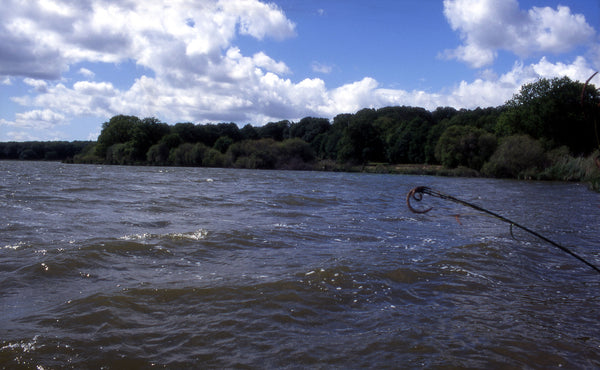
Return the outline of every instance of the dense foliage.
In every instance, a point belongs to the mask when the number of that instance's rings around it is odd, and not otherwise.
[[[460,168],[472,173],[496,177],[564,179],[579,179],[593,175],[588,162],[592,160],[600,146],[597,123],[599,119],[600,92],[594,87],[565,78],[543,79],[525,85],[503,106],[469,110],[440,107],[431,112],[422,108],[401,106],[361,110],[353,114],[339,114],[331,122],[326,118],[306,117],[297,122],[279,121],[257,127],[247,124],[241,128],[234,123],[205,124],[181,123],[169,125],[156,119],[122,115],[115,116],[105,123],[96,143],[86,146],[76,142],[72,144],[82,151],[73,160],[83,163],[134,164],[252,168],[270,169],[277,168],[296,169],[329,168],[348,165],[387,164],[421,164],[442,165],[446,168]],[[14,143],[0,145],[0,158],[41,159],[60,159],[73,156],[73,150],[67,155],[57,149],[37,150],[31,144],[21,143],[26,150],[20,150],[15,158],[13,149],[5,149]],[[573,170],[574,163],[581,163],[579,172]],[[586,156],[590,158],[580,161],[575,160]]]
[[[0,159],[25,160],[67,160],[71,159],[77,154],[82,152],[86,147],[91,145],[93,142],[85,141],[76,141],[72,142],[60,141],[43,142],[35,141],[30,141],[26,142],[0,142]]]

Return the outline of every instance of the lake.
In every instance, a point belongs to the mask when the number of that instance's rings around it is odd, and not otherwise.
[[[391,368],[473,367],[600,368],[600,273],[549,244],[492,217],[451,202],[426,196],[415,208],[435,207],[428,214],[412,214],[406,206],[406,194],[421,184],[493,211],[542,234],[600,267],[600,196],[582,184],[347,173],[264,171],[226,169],[73,165],[51,162],[2,161],[0,169],[0,366],[46,369],[60,367],[85,368]]]

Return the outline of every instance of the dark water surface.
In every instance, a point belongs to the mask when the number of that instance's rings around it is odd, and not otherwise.
[[[183,168],[99,166],[0,161],[0,367],[53,368],[243,367],[254,368],[378,368],[463,367],[600,368],[600,275],[571,256],[517,229],[512,239],[508,225],[455,204],[427,197],[421,206],[435,206],[426,216],[409,213],[404,198],[412,187],[423,184],[498,212],[568,247],[600,266],[600,195],[587,190],[586,185],[388,175]]]

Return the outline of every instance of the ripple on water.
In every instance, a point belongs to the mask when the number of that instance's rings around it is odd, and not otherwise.
[[[513,239],[507,226],[439,201],[427,215],[414,215],[405,208],[405,191],[423,183],[502,213],[573,247],[593,260],[598,250],[593,226],[599,215],[598,196],[572,184],[522,183],[492,180],[375,175],[181,168],[98,166],[67,166],[51,163],[18,164],[23,176],[4,176],[0,190],[2,233],[0,237],[0,365],[7,367],[146,368],[155,367],[352,368],[428,367],[593,368],[600,367],[599,310],[598,280],[593,271],[555,249],[517,232]]]

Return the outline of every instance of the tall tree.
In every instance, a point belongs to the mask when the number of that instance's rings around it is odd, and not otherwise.
[[[260,138],[268,139],[272,139],[276,141],[281,141],[285,138],[287,138],[288,130],[289,132],[290,122],[287,120],[283,120],[278,122],[270,122],[263,126],[258,128],[257,130],[259,134]]]
[[[140,161],[145,161],[147,152],[150,147],[160,141],[162,137],[170,133],[170,126],[167,124],[162,122],[156,118],[144,118],[133,130],[132,138],[131,138],[133,149],[133,158]]]
[[[96,154],[102,158],[106,156],[107,149],[114,144],[125,143],[132,139],[136,128],[141,122],[139,118],[135,116],[118,115],[113,117],[107,122],[103,123],[102,130],[98,138],[98,142],[96,148]]]
[[[317,136],[328,131],[331,126],[328,119],[324,118],[306,117],[301,119],[298,123],[294,123],[290,126],[290,130],[289,130],[291,138],[300,138],[308,143],[312,143]]]
[[[368,161],[385,161],[383,141],[374,123],[377,118],[377,114],[375,110],[371,109],[363,109],[355,114],[350,120],[349,124],[345,129],[339,144],[338,159],[342,161],[352,161],[360,163],[364,163]]]
[[[595,133],[594,120],[584,114],[584,111],[600,102],[600,94],[594,86],[588,86],[583,101],[584,107],[581,103],[582,83],[571,80],[567,77],[549,79],[544,78],[532,83],[523,85],[519,93],[506,103],[506,110],[499,118],[495,128],[497,133],[502,136],[518,134],[526,134],[535,139],[541,139],[550,147],[565,145],[575,154],[586,154],[592,151],[597,145]]]
[[[496,137],[482,129],[470,126],[458,126],[454,125],[447,128],[441,136],[436,146],[436,157],[443,166],[450,167],[465,166],[476,170],[480,170],[484,163],[494,152],[496,148]]]

